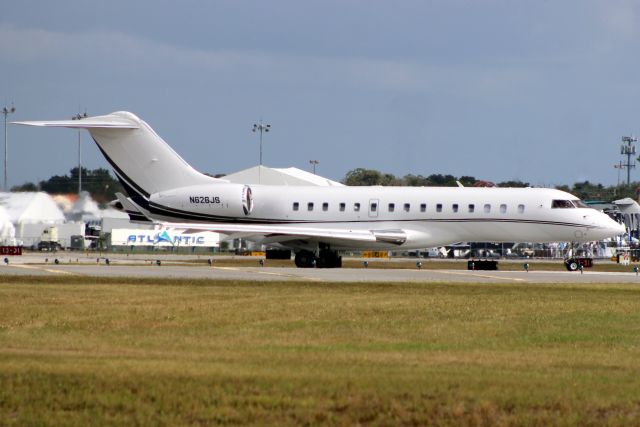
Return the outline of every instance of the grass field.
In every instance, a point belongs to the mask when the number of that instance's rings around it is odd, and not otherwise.
[[[0,276],[0,425],[204,425],[208,424],[257,425],[537,425],[640,425],[640,286],[628,285],[404,284],[263,283],[54,277],[46,278]]]

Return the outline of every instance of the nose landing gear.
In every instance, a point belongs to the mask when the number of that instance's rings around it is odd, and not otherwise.
[[[574,258],[569,258],[564,261],[565,266],[568,271],[577,271],[583,268],[589,268],[593,266],[593,259],[588,257],[576,257]]]

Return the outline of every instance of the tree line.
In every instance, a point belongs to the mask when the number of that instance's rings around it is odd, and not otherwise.
[[[462,176],[458,177],[448,174],[432,174],[427,176],[408,174],[402,177],[398,177],[392,174],[364,168],[357,168],[347,172],[341,183],[351,186],[447,186],[456,187],[458,182],[467,187],[477,186],[518,187],[529,187],[530,183],[517,180],[511,180],[494,183],[469,176]],[[640,187],[640,182],[633,182],[629,185],[609,186],[584,181],[568,185],[557,186],[556,188],[571,193],[584,200],[602,200],[606,201],[629,197],[637,200]],[[116,198],[115,192],[124,192],[120,182],[115,179],[107,169],[99,168],[93,170],[82,168],[82,189],[89,192],[94,200],[103,205]],[[32,191],[42,191],[52,194],[61,194],[76,193],[78,189],[78,168],[74,167],[67,175],[57,175],[37,183],[27,183],[12,187],[11,191],[17,192]]]
[[[448,174],[433,174],[426,176],[409,174],[401,177],[371,169],[357,168],[348,172],[342,181],[345,185],[354,186],[369,186],[373,185],[390,186],[457,186],[459,181],[465,187],[479,186],[484,187],[529,187],[530,183],[517,180],[511,180],[495,183],[470,176],[462,176],[458,177]],[[600,184],[592,183],[588,181],[574,183],[572,186],[562,185],[555,187],[560,190],[566,191],[584,200],[600,200],[607,201],[629,197],[637,201],[640,190],[640,182],[634,182],[617,186],[604,186]]]
[[[81,168],[82,190],[89,192],[95,201],[103,205],[117,198],[114,193],[119,192],[124,193],[122,186],[111,174],[109,170],[104,168],[91,169]],[[78,166],[71,169],[69,173],[65,175],[55,175],[46,180],[43,180],[37,183],[29,182],[11,188],[11,192],[23,192],[42,191],[51,194],[64,194],[77,193],[78,189]]]

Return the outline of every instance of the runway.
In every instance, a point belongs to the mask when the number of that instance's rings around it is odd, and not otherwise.
[[[584,273],[561,271],[486,271],[413,269],[373,269],[353,268],[331,269],[303,269],[283,267],[247,267],[209,266],[205,264],[186,265],[182,263],[176,264],[167,259],[159,266],[152,262],[129,259],[125,260],[113,260],[109,266],[104,261],[93,258],[77,262],[66,262],[62,260],[58,264],[41,257],[35,258],[12,259],[9,264],[0,266],[0,275],[46,275],[111,277],[148,278],[173,278],[250,281],[276,281],[274,280],[333,282],[472,282],[495,283],[619,283],[640,284],[640,276],[634,273],[584,271]]]

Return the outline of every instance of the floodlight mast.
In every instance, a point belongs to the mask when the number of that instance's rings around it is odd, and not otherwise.
[[[315,176],[316,172],[316,165],[320,164],[318,160],[309,160],[309,163],[312,164],[313,168],[313,173]]]
[[[78,134],[78,195],[80,195],[82,190],[82,180],[81,157],[81,132],[79,129]],[[80,120],[87,117],[86,110],[83,115],[79,113],[73,116],[71,120]]]
[[[8,151],[7,128],[7,118],[8,114],[13,114],[16,110],[12,102],[11,108],[3,107],[2,112],[4,116],[4,137],[5,141],[4,150],[4,184],[3,188],[5,192],[8,192]]]
[[[260,144],[259,147],[259,184],[261,179],[262,155],[263,151],[262,148],[263,132],[270,132],[271,124],[263,124],[262,118],[259,123],[253,125],[252,132],[259,132],[260,135],[259,140]]]
[[[630,174],[631,168],[635,168],[635,158],[633,165],[631,162],[631,156],[635,156],[636,152],[635,146],[633,143],[637,142],[637,138],[630,136],[623,136],[621,139],[622,143],[621,150],[621,155],[627,155],[627,163],[623,165],[627,168],[627,186],[631,185],[630,184]]]

